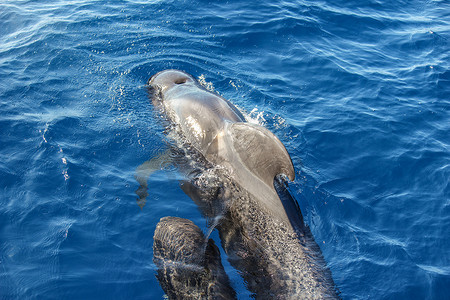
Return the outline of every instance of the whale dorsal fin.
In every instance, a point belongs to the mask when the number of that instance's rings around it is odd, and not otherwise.
[[[233,147],[242,162],[249,170],[255,174],[269,186],[273,186],[273,181],[276,175],[283,174],[287,176],[291,181],[295,179],[295,174],[293,165],[290,157],[286,149],[279,139],[274,134],[264,127],[250,123],[244,122],[238,122],[231,125],[229,130],[232,140]]]

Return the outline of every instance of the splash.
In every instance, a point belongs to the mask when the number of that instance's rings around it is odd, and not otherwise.
[[[207,233],[205,236],[205,251],[206,249],[207,243],[209,239],[209,238],[213,231],[220,223],[225,214],[223,213],[219,215],[212,218],[212,222],[210,227],[209,228]]]
[[[264,117],[264,112],[262,111],[258,111],[258,108],[256,107],[252,109],[249,114],[244,114],[245,117],[248,122],[251,123],[259,125],[264,125],[266,121]]]
[[[66,182],[70,177],[68,174],[68,171],[67,160],[64,156],[61,159],[61,160],[65,167],[64,168],[62,172],[63,176]],[[63,150],[60,145],[58,145],[59,149],[59,154],[60,152],[63,156],[64,154]]]
[[[186,122],[189,126],[194,134],[194,135],[198,140],[202,139],[205,135],[205,131],[203,130],[201,126],[197,121],[197,120],[192,117],[193,116],[189,116],[186,118]]]
[[[204,74],[203,74],[198,77],[198,82],[204,87],[208,90],[212,92],[215,92],[215,90],[212,82],[207,82]]]

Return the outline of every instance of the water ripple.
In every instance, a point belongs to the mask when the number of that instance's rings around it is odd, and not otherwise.
[[[206,223],[191,200],[182,192],[177,180],[181,178],[174,167],[164,166],[149,179],[149,199],[143,211],[136,204],[134,171],[140,164],[168,147],[162,126],[148,99],[144,84],[152,74],[167,68],[180,68],[213,85],[214,89],[261,122],[278,136],[287,147],[296,168],[297,177],[291,188],[334,276],[343,298],[359,299],[376,298],[442,298],[449,293],[448,247],[450,158],[449,153],[449,44],[448,5],[446,1],[336,1],[225,2],[195,1],[135,1],[95,3],[89,0],[71,1],[6,1],[0,11],[0,192],[0,298],[161,298],[163,294],[154,276],[156,267],[152,264],[152,233],[159,219],[167,215],[189,218],[207,230]],[[227,269],[239,293],[249,296],[238,274],[228,264]]]

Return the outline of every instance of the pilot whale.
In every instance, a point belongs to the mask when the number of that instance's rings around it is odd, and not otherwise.
[[[339,298],[331,274],[309,229],[304,223],[299,209],[288,191],[287,180],[294,180],[295,172],[291,159],[285,147],[275,135],[264,127],[247,122],[243,114],[229,101],[219,95],[207,90],[192,76],[178,70],[166,70],[156,74],[149,79],[148,84],[152,101],[172,125],[172,129],[179,135],[179,139],[197,155],[193,157],[204,164],[203,172],[192,172],[193,176],[181,184],[182,190],[196,202],[204,215],[211,221],[218,230],[222,246],[231,265],[237,269],[245,280],[248,289],[259,299],[329,299]],[[158,245],[154,244],[154,251],[165,254],[164,245],[170,245],[170,239],[180,238],[175,234],[164,233],[164,229],[160,229],[158,235]],[[207,178],[208,185],[199,185],[198,182],[205,177]],[[203,247],[199,242],[198,247],[200,254]]]

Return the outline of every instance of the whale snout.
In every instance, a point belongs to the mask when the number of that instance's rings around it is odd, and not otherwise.
[[[178,70],[170,69],[172,70],[165,70],[157,73],[151,77],[148,81],[148,85],[154,88],[157,88],[163,91],[175,86],[182,85],[188,83],[194,83],[195,79],[190,75],[182,71]]]

